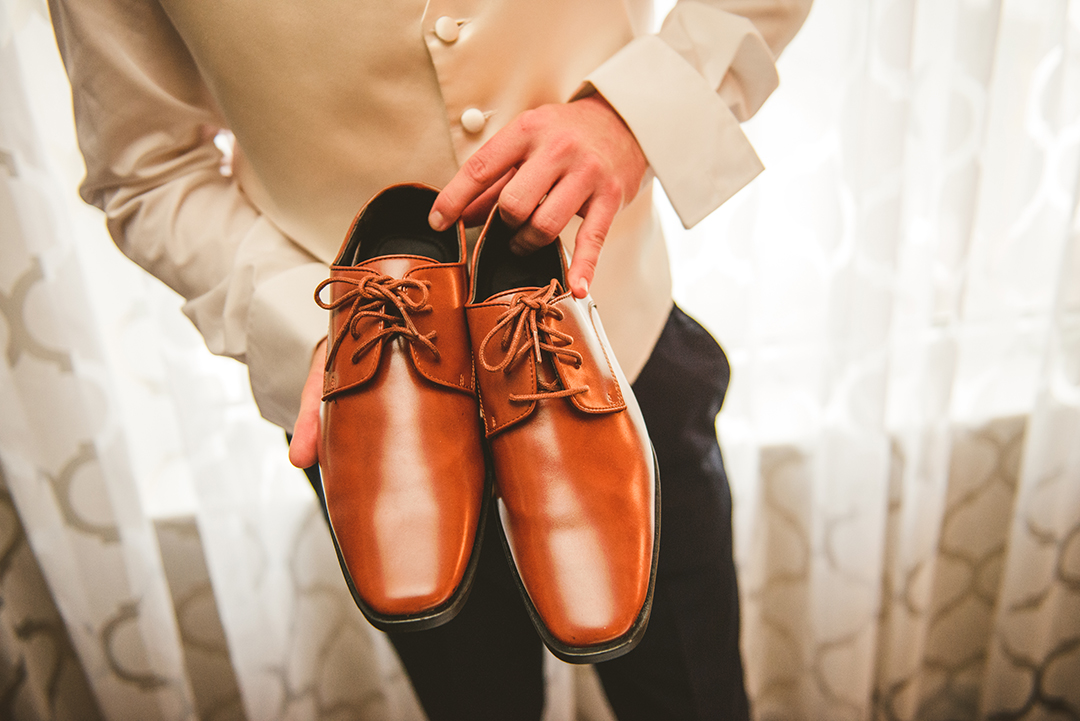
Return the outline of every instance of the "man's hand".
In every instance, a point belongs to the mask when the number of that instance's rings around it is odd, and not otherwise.
[[[547,105],[525,112],[493,136],[465,163],[436,199],[429,220],[433,230],[444,230],[461,216],[469,226],[481,224],[497,201],[502,219],[516,231],[510,248],[523,256],[553,241],[576,214],[584,218],[577,235],[567,281],[575,297],[585,297],[591,283],[604,240],[616,213],[632,200],[640,189],[648,164],[637,141],[622,119],[600,95],[593,95],[570,103]]]
[[[318,448],[320,432],[320,410],[327,341],[323,339],[313,353],[309,374],[302,391],[300,409],[289,448],[289,461],[298,468],[306,468],[319,463]]]

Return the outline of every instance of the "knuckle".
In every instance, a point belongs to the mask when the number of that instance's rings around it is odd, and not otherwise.
[[[601,197],[621,204],[623,197],[623,191],[618,181],[614,178],[608,176],[600,185],[597,190],[597,195]]]
[[[519,252],[526,255],[534,252],[547,243],[544,239],[537,237],[535,230],[527,225],[514,235],[513,242]]]
[[[485,185],[489,183],[491,179],[489,166],[480,153],[471,156],[463,165],[461,170],[471,182],[481,185]]]
[[[556,158],[562,159],[574,156],[577,148],[576,139],[570,135],[563,132],[553,136],[548,142],[548,152]]]
[[[542,125],[542,117],[540,108],[523,111],[517,118],[515,122],[519,130],[526,135],[532,134],[539,130]]]
[[[621,206],[624,197],[620,181],[616,178],[605,172],[593,178],[590,184],[590,206],[599,208],[608,209],[612,207],[617,208]]]
[[[593,180],[598,190],[602,190],[607,186],[612,183],[610,172],[605,162],[599,157],[595,155],[589,155],[581,160],[579,165],[583,173]]]
[[[594,248],[598,251],[602,247],[607,234],[597,229],[585,229],[580,232],[576,240],[577,244],[581,246]],[[591,266],[595,266],[596,262],[591,256],[585,256],[581,260]]]
[[[529,217],[529,212],[524,202],[519,198],[512,194],[504,192],[499,199],[500,214],[505,221],[516,227],[524,222]]]
[[[547,240],[551,240],[560,233],[562,229],[554,218],[546,215],[535,215],[530,223],[537,233],[537,234]]]
[[[536,135],[547,129],[555,120],[555,115],[556,111],[552,105],[544,105],[524,111],[517,117],[516,122],[519,130],[527,135]]]

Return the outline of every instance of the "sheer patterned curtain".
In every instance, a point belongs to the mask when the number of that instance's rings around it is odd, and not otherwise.
[[[748,127],[768,172],[699,227],[673,242],[678,299],[711,327],[730,353],[734,380],[718,425],[735,492],[749,687],[759,719],[1080,719],[1080,223],[1077,208],[1080,161],[1080,2],[1060,0],[818,0],[803,30],[781,60],[782,88]]]
[[[4,483],[0,545],[0,670],[3,676],[0,719],[413,719],[422,717],[389,647],[362,619],[343,584],[324,522],[305,477],[286,463],[284,433],[257,417],[242,366],[210,355],[179,310],[179,300],[110,247],[99,213],[80,204],[74,189],[83,171],[71,128],[70,94],[51,33],[44,1],[4,0],[0,17],[0,234],[0,339],[7,361],[0,365],[0,454]]]
[[[718,424],[735,495],[748,682],[758,719],[1080,719],[1080,223],[1077,212],[1080,159],[1080,0],[818,0],[806,26],[781,60],[782,87],[747,128],[769,171],[696,229],[670,232],[678,301],[715,331],[731,357],[734,383]],[[285,462],[282,433],[256,417],[241,366],[208,355],[168,291],[123,259],[108,241],[98,212],[81,205],[73,189],[83,170],[72,136],[68,94],[41,0],[0,0],[0,559],[0,719],[422,719],[389,646],[360,617],[342,583],[329,539],[306,480]],[[552,662],[548,719],[609,718],[591,674]]]

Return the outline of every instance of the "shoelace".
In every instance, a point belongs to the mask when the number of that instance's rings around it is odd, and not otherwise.
[[[327,357],[326,370],[330,370],[337,352],[346,336],[351,334],[354,339],[360,338],[359,323],[363,318],[377,318],[386,322],[383,328],[356,349],[352,357],[352,363],[358,363],[362,355],[377,344],[382,344],[396,336],[400,336],[426,347],[438,361],[440,354],[434,343],[436,331],[421,335],[409,314],[429,311],[433,308],[428,302],[430,282],[410,279],[399,279],[384,275],[365,275],[359,279],[343,277],[332,277],[321,282],[316,289],[315,300],[321,308],[328,310],[338,309],[351,304],[350,317],[337,333]],[[335,283],[344,283],[355,287],[328,304],[320,298],[323,288]],[[408,295],[410,290],[420,291],[420,298],[415,300]],[[397,313],[387,312],[389,303]]]
[[[479,349],[479,360],[483,368],[490,372],[502,371],[508,373],[533,350],[538,363],[542,361],[542,352],[546,352],[562,363],[573,363],[579,368],[583,360],[581,354],[566,347],[574,341],[569,334],[560,331],[544,322],[547,315],[562,321],[563,311],[550,303],[559,291],[558,281],[553,279],[548,286],[531,294],[518,294],[481,343]],[[565,389],[558,389],[558,381],[548,382],[538,378],[537,383],[542,392],[531,394],[509,394],[509,400],[519,402],[566,397],[589,391],[587,385]],[[492,365],[486,358],[491,341],[501,329],[502,333],[501,347],[505,352],[502,362]],[[546,341],[540,338],[542,333]]]

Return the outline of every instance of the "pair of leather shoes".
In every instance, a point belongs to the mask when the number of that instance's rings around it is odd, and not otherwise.
[[[426,219],[438,191],[422,185],[400,185],[384,189],[360,211],[316,300],[330,312],[320,455],[326,505],[342,570],[356,603],[374,626],[387,631],[428,629],[450,620],[465,603],[477,562],[490,498],[497,498],[500,535],[534,624],[551,651],[564,661],[593,663],[629,652],[644,633],[651,604],[659,536],[659,489],[656,465],[640,410],[609,346],[592,299],[576,299],[565,289],[566,262],[558,242],[522,258],[508,250],[512,231],[493,212],[476,249],[470,291],[465,270],[465,237],[461,223],[441,233],[431,230]]]

